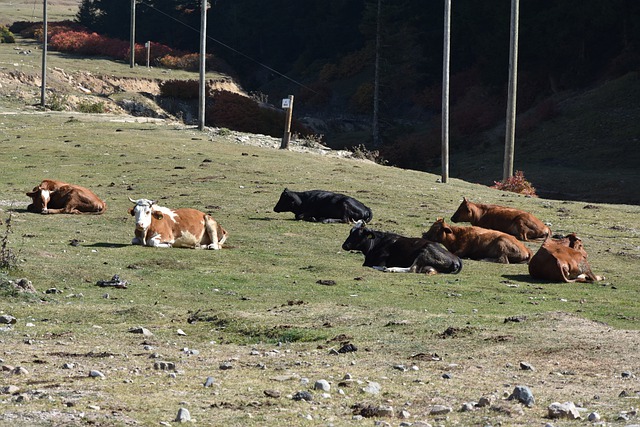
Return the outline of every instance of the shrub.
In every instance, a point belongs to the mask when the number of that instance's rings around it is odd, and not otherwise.
[[[494,185],[490,188],[495,188],[500,190],[512,192],[525,195],[532,197],[537,197],[536,191],[532,184],[526,180],[522,171],[516,171],[514,175],[502,181],[494,181]]]
[[[15,39],[14,35],[6,26],[0,25],[0,43],[15,43]]]
[[[85,113],[92,113],[94,114],[99,113],[103,113],[106,111],[106,107],[103,102],[99,102],[81,101],[77,106],[78,111]]]
[[[374,150],[372,151],[366,148],[365,144],[361,144],[352,147],[348,150],[353,153],[353,158],[359,159],[363,159],[372,161],[378,164],[385,165],[389,162],[383,158],[378,150]]]
[[[5,222],[5,228],[4,233],[0,239],[0,269],[5,270],[10,270],[16,268],[18,260],[16,253],[9,247],[9,236],[12,232],[11,228],[12,216],[11,212]],[[2,224],[1,220],[0,224]]]
[[[52,94],[48,97],[49,101],[47,105],[50,110],[55,111],[63,111],[67,109],[68,101],[68,96],[55,93],[50,93]]]

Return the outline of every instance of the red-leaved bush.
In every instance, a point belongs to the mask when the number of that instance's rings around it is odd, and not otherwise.
[[[494,185],[490,188],[495,188],[500,190],[513,192],[525,195],[532,197],[537,197],[536,191],[532,184],[526,180],[522,171],[516,171],[514,175],[502,181],[494,181]]]

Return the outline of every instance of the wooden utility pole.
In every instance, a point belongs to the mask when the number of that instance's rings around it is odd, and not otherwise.
[[[205,127],[206,88],[206,35],[207,13],[207,0],[201,0],[201,18],[200,41],[200,52],[199,75],[199,99],[198,130],[203,131]]]
[[[514,151],[515,141],[516,105],[517,77],[518,47],[518,32],[519,10],[519,0],[511,0],[511,21],[509,69],[508,98],[506,121],[505,151],[503,169],[503,180],[506,180],[513,175]]]
[[[372,134],[373,146],[378,147],[380,143],[379,128],[379,67],[380,51],[381,7],[381,0],[378,0],[377,5],[376,32],[375,57],[374,72],[374,82],[373,105]]]
[[[451,22],[451,0],[445,0],[444,15],[444,34],[443,57],[443,73],[442,96],[442,145],[441,149],[442,153],[442,170],[441,179],[442,183],[447,183],[449,178],[449,91],[450,61],[450,44]]]
[[[285,127],[283,137],[281,143],[280,149],[288,149],[291,134],[290,130],[292,119],[292,115],[294,96],[290,94],[287,99],[283,99],[283,107],[285,110]]]
[[[135,0],[131,0],[131,9],[130,32],[130,68],[134,68],[135,62]]]
[[[41,107],[45,108],[46,102],[46,96],[47,64],[48,35],[48,27],[47,4],[47,0],[43,0],[43,37],[42,60],[42,68],[41,91]]]

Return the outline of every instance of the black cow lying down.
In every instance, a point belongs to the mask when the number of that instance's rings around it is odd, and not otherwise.
[[[313,190],[298,192],[289,190],[285,188],[274,208],[274,212],[294,212],[296,220],[302,220],[314,222],[331,223],[335,223],[339,222],[346,223],[361,220],[368,222],[372,219],[372,210],[357,200],[351,197],[342,194],[319,190]]]
[[[439,244],[422,238],[409,238],[396,234],[372,230],[366,227],[365,222],[359,221],[353,226],[349,236],[342,245],[343,250],[356,250],[362,252],[366,257],[363,265],[387,272],[397,272],[406,273],[410,272],[430,274],[443,273],[459,273],[462,268],[462,260],[457,256],[451,253]]]

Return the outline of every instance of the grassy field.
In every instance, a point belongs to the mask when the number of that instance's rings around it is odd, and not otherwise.
[[[638,299],[640,206],[605,205],[526,198],[455,180],[443,186],[434,175],[381,166],[366,162],[239,145],[230,138],[142,119],[126,122],[121,117],[37,112],[28,109],[0,116],[0,149],[3,153],[0,206],[9,248],[18,257],[17,269],[7,272],[11,278],[27,277],[39,294],[22,296],[3,288],[1,313],[17,317],[17,324],[0,329],[3,365],[26,367],[28,375],[3,374],[2,386],[19,386],[15,395],[2,395],[1,425],[151,425],[173,421],[180,407],[187,407],[200,425],[231,425],[361,425],[353,416],[353,405],[393,406],[396,417],[379,417],[397,426],[399,412],[406,410],[408,422],[425,421],[439,425],[543,425],[549,403],[572,401],[613,421],[635,401],[617,397],[624,389],[637,394],[637,379],[622,379],[621,372],[639,373]],[[461,274],[432,276],[386,274],[362,267],[363,255],[340,250],[350,226],[303,223],[271,211],[284,187],[298,190],[322,188],[354,195],[374,210],[373,228],[418,236],[438,217],[450,217],[462,198],[520,207],[534,213],[559,233],[577,232],[583,238],[594,271],[608,278],[599,284],[552,284],[530,280],[526,266],[466,261]],[[211,212],[230,233],[229,248],[218,251],[143,248],[130,245],[134,220],[128,215],[129,197],[157,199],[168,207],[192,207]],[[90,187],[109,204],[103,216],[45,216],[26,213],[27,192],[43,178],[54,178]],[[505,399],[515,385],[529,385],[538,401],[532,409]],[[458,413],[462,404],[489,395],[497,397],[493,407]],[[127,289],[105,289],[95,284],[116,274],[130,283]],[[327,396],[311,389],[317,379],[326,379],[333,386]],[[372,396],[361,391],[369,380],[382,384],[382,393]],[[300,390],[312,390],[314,402],[295,401],[290,397]],[[442,417],[429,414],[435,404],[449,405],[454,411]],[[329,354],[347,341],[359,351],[337,355]],[[157,360],[174,362],[175,372],[153,369]],[[128,332],[139,325],[153,332],[152,338]],[[87,377],[92,368],[105,373],[104,380]],[[519,361],[531,362],[536,371],[521,371]],[[202,387],[208,375],[216,379],[212,388]],[[504,322],[513,315],[527,319],[522,322]],[[281,397],[266,397],[265,390],[276,390]],[[335,280],[335,286],[319,285],[318,280]],[[402,372],[393,366],[416,367]],[[226,361],[233,369],[219,368]]]
[[[180,408],[187,408],[198,425],[256,426],[273,425],[372,425],[375,419],[396,426],[420,421],[441,426],[583,425],[588,414],[597,411],[608,426],[622,424],[621,414],[636,423],[640,358],[640,206],[526,198],[455,179],[445,185],[437,182],[437,176],[349,159],[241,145],[231,132],[201,132],[174,123],[117,115],[41,111],[28,105],[38,102],[38,55],[17,55],[8,46],[0,46],[0,68],[3,76],[0,103],[0,234],[4,256],[15,256],[15,268],[0,270],[0,314],[16,317],[15,325],[0,324],[0,426],[172,425]],[[374,210],[373,228],[417,237],[439,217],[449,218],[464,195],[474,201],[514,206],[534,213],[558,233],[577,232],[583,240],[594,272],[607,278],[598,284],[557,284],[532,281],[525,265],[502,265],[466,260],[461,274],[432,276],[388,274],[362,267],[363,255],[340,250],[350,226],[295,222],[292,214],[276,214],[272,210],[284,186],[297,191],[318,188],[351,194]],[[167,207],[190,207],[210,212],[230,233],[227,247],[219,251],[144,248],[130,245],[134,229],[128,197],[156,199]],[[28,191],[46,177],[88,186],[109,204],[102,216],[37,215],[26,212]],[[134,78],[183,78],[160,70],[130,69],[127,64],[99,59],[84,59],[51,53],[49,64],[75,76],[88,72]],[[571,401],[583,408],[582,421],[548,420],[547,406],[555,402]],[[537,400],[531,409],[506,398],[518,384],[528,386]],[[0,17],[18,18],[28,6],[0,0]],[[38,293],[17,293],[7,282],[21,278],[30,280]],[[103,288],[96,284],[117,274],[129,283],[127,289]],[[476,401],[489,396],[491,405],[461,413],[463,403]],[[314,382],[323,378],[332,385],[328,392],[313,390]],[[379,395],[362,391],[371,381],[381,384]],[[312,402],[293,400],[299,391],[311,391]],[[358,351],[332,354],[346,343],[354,344]],[[437,404],[452,408],[448,414],[431,413]],[[158,361],[174,363],[174,369],[155,369]],[[148,328],[152,337],[130,332],[136,327]],[[90,378],[90,370],[100,370],[105,378]],[[522,370],[519,362],[528,362],[535,370]],[[212,387],[203,387],[208,376],[214,378]],[[250,142],[261,138],[246,134]]]

